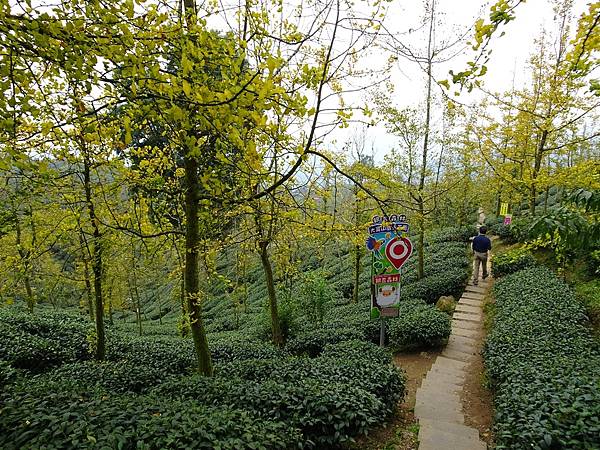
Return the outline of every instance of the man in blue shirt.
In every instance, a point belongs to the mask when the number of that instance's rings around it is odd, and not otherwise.
[[[480,226],[479,233],[472,241],[472,248],[474,255],[474,264],[475,262],[473,284],[477,286],[479,277],[479,271],[480,263],[483,268],[483,279],[486,279],[488,275],[487,270],[487,265],[488,253],[491,249],[491,240],[486,236],[487,228],[484,226]]]

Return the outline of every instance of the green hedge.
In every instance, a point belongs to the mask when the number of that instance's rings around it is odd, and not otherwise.
[[[184,401],[152,396],[108,396],[81,391],[49,391],[42,397],[23,391],[14,392],[1,398],[2,410],[0,417],[0,448],[6,450],[80,449],[84,448],[113,449],[185,449],[194,448],[217,449],[278,449],[295,448],[302,437],[297,430],[280,421],[270,421],[247,412],[236,409],[209,407],[190,399]]]
[[[495,278],[499,278],[506,275],[531,267],[535,266],[537,263],[532,253],[527,248],[517,248],[492,256],[492,273]]]
[[[229,379],[237,377],[254,382],[258,382],[269,379],[277,380],[281,382],[293,382],[306,379],[321,380],[331,380],[361,389],[374,395],[381,401],[384,406],[381,411],[383,417],[393,411],[397,403],[404,395],[404,379],[400,371],[395,367],[389,364],[383,365],[369,357],[352,358],[348,357],[340,358],[322,356],[314,359],[293,357],[273,360],[248,360],[220,365],[216,367],[217,375]]]
[[[409,284],[402,289],[402,296],[405,298],[418,298],[423,300],[428,303],[435,303],[442,296],[451,295],[456,296],[463,290],[467,282],[469,275],[467,271],[464,267],[453,265],[448,265],[447,269],[438,273],[426,276],[422,279]]]
[[[401,302],[399,310],[399,317],[387,321],[389,339],[389,343],[395,348],[426,347],[431,347],[439,345],[448,338],[451,332],[451,320],[449,315],[432,306],[417,300]]]
[[[88,359],[92,356],[88,349],[88,334],[91,330],[90,324],[85,319],[67,314],[53,313],[38,314],[34,315],[11,308],[0,308],[0,359],[10,363],[12,367],[37,373],[42,372],[65,363]]]
[[[327,448],[349,440],[356,434],[366,433],[369,427],[381,420],[382,403],[374,395],[354,386],[342,383],[334,379],[319,380],[308,378],[301,378],[294,380],[269,379],[252,382],[235,378],[222,378],[212,379],[198,376],[161,385],[154,391],[159,397],[190,399],[205,404],[244,409],[256,417],[260,417],[266,420],[282,422],[289,426],[300,430],[302,438],[297,440],[301,446],[307,448],[318,447]]]
[[[294,355],[306,355],[310,357],[314,357],[319,356],[327,344],[333,344],[345,341],[364,338],[364,334],[358,330],[353,328],[349,328],[347,324],[344,324],[344,328],[336,328],[330,327],[327,329],[320,328],[306,332],[290,340],[285,347],[287,351]]]
[[[155,368],[162,373],[181,374],[188,373],[194,365],[196,360],[191,340],[182,338],[153,336],[149,337],[139,336],[134,336],[124,333],[107,333],[107,357],[109,361],[124,362],[136,365]]]
[[[453,241],[458,242],[468,242],[470,238],[477,234],[477,230],[473,226],[468,225],[460,227],[447,227],[436,230],[430,233],[427,239],[428,243],[435,244],[443,242],[449,242]]]
[[[106,362],[86,361],[64,365],[48,373],[33,379],[34,382],[40,381],[60,384],[61,381],[67,380],[79,386],[90,388],[98,388],[109,393],[126,393],[137,394],[144,393],[153,387],[172,378],[172,374],[154,367],[141,365],[128,362]]]
[[[334,344],[327,344],[324,349],[322,355],[325,357],[342,359],[347,358],[355,360],[364,359],[365,358],[382,365],[390,364],[392,361],[392,357],[391,352],[387,349],[371,343],[360,340],[350,340]]]
[[[528,448],[551,449],[591,449],[600,446],[600,351],[597,341],[591,336],[584,310],[568,287],[546,268],[533,268],[508,275],[496,283],[494,290],[496,301],[494,321],[484,347],[484,358],[490,379],[495,389],[495,430],[498,449],[519,449]]]

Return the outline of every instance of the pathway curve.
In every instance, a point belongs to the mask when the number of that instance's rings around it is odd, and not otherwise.
[[[447,345],[442,353],[436,359],[416,393],[415,415],[419,423],[419,450],[486,450],[487,446],[479,437],[479,433],[477,429],[465,425],[461,396],[469,362],[477,356],[479,345],[478,339],[483,327],[483,300],[491,285],[489,280],[479,280],[477,287],[470,281],[455,310],[452,321],[452,331]],[[488,273],[490,273],[490,262],[488,258]]]

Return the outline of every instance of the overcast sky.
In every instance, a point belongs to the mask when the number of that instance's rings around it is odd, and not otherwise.
[[[547,0],[530,0],[516,8],[516,19],[501,29],[506,33],[501,38],[498,32],[491,44],[492,54],[488,65],[488,71],[483,80],[486,89],[497,92],[510,90],[514,82],[516,88],[522,87],[528,80],[527,61],[535,48],[535,42],[544,27],[549,31],[555,28],[552,2]],[[448,40],[455,36],[459,36],[473,26],[478,17],[489,15],[490,2],[479,0],[437,0],[438,19],[441,23],[437,28],[436,41]],[[425,97],[425,77],[415,64],[400,58],[391,76],[396,89],[393,98],[397,106],[422,105]],[[385,23],[389,30],[395,33],[406,32],[410,29],[418,28],[424,13],[423,0],[393,0]],[[384,127],[380,126],[370,127],[367,132],[367,148],[374,148],[376,160],[381,160],[397,140],[386,133]],[[434,75],[438,80],[449,79],[448,71],[452,69],[456,72],[466,68],[465,62],[474,59],[474,53],[470,48],[456,47],[458,55],[448,63],[435,66]],[[400,38],[405,42],[425,53],[427,30],[423,28]],[[588,2],[584,0],[575,0],[573,10],[573,28],[577,19],[587,7]],[[456,99],[463,103],[472,103],[483,97],[480,92],[464,93]],[[335,132],[336,147],[348,136],[348,132]],[[375,64],[376,56],[371,56],[367,63]]]

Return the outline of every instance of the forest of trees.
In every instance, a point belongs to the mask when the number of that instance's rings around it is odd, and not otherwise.
[[[466,264],[440,229],[468,237],[483,206],[494,232],[504,232],[500,206],[507,202],[515,228],[556,253],[563,270],[585,252],[599,261],[598,195],[600,188],[600,87],[597,76],[600,41],[600,2],[592,2],[577,16],[571,0],[552,1],[554,21],[541,31],[531,50],[524,85],[500,93],[485,87],[486,72],[494,57],[489,48],[519,14],[521,0],[499,0],[465,34],[443,35],[439,0],[424,1],[418,24],[420,45],[408,44],[386,19],[399,0],[352,3],[343,0],[215,2],[194,0],[50,2],[0,0],[0,309],[24,311],[33,317],[64,312],[77,316],[90,359],[109,362],[120,350],[112,339],[122,332],[151,339],[163,333],[193,346],[194,360],[185,368],[210,378],[217,370],[224,333],[243,333],[275,352],[293,348],[311,324],[326,328],[331,304],[344,304],[353,314],[370,301],[365,229],[374,214],[401,213],[408,216],[415,252],[409,271],[416,297],[433,304],[440,295],[454,294],[467,279]],[[417,104],[400,104],[387,73],[398,65],[415,69],[424,88]],[[377,126],[395,142],[391,148],[375,150],[369,136]],[[453,278],[435,264],[446,254],[457,258],[460,273]],[[388,334],[399,347],[412,343],[391,325]],[[439,68],[460,53],[471,61],[456,58],[454,73]],[[348,436],[382,420],[379,416],[348,432]],[[440,289],[432,289],[434,275],[444,277]],[[264,443],[267,448],[284,448],[291,442]],[[10,361],[10,351],[0,346],[0,359]],[[232,412],[224,421],[246,423]],[[477,93],[476,101],[463,102],[465,93]],[[382,67],[368,66],[377,53]],[[377,323],[365,327],[377,336]],[[391,394],[379,402],[398,401]]]

